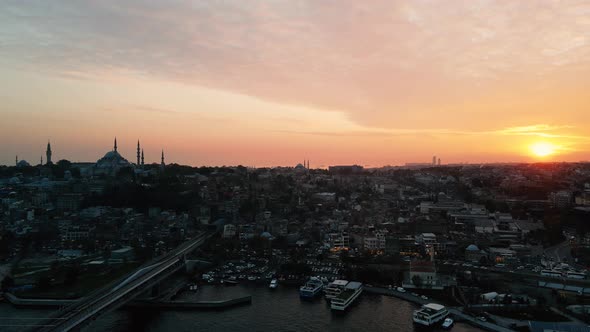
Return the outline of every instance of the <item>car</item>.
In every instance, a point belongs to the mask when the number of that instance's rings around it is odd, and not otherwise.
[[[429,298],[427,296],[423,295],[419,296],[424,300],[428,300]]]
[[[486,317],[482,316],[478,316],[477,319],[478,320],[482,321],[483,322],[487,322],[487,321]]]
[[[412,295],[416,297],[420,296],[416,293],[412,292],[411,295]]]
[[[405,289],[401,287],[397,287],[396,290],[399,292],[404,293],[407,291]]]

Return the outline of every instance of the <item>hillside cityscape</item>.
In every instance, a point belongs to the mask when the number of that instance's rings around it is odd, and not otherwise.
[[[24,160],[0,168],[0,251],[3,299],[12,306],[42,308],[46,316],[37,325],[62,329],[61,322],[50,315],[52,309],[87,298],[113,282],[137,278],[137,272],[198,240],[192,251],[183,252],[180,264],[147,288],[143,288],[115,305],[176,311],[173,305],[188,304],[192,294],[202,287],[227,287],[231,285],[274,285],[295,293],[310,278],[317,278],[325,289],[333,280],[352,280],[363,284],[365,293],[396,297],[415,304],[440,303],[453,310],[455,319],[480,329],[536,331],[546,325],[581,328],[589,323],[590,287],[587,270],[590,263],[590,163],[553,163],[446,166],[434,157],[432,163],[369,169],[360,166],[334,165],[326,169],[311,169],[307,161],[292,167],[259,168],[237,167],[193,167],[166,163],[163,151],[160,164],[144,164],[141,146],[137,144],[136,164],[119,155],[116,138],[112,149],[94,163],[73,163],[64,159],[52,162],[52,147],[48,143],[44,162],[33,166]],[[19,326],[19,318],[12,318],[12,325]],[[252,297],[243,297],[240,301],[250,303]]]
[[[590,332],[590,0],[468,1],[402,0],[226,0],[42,1],[0,0],[0,332],[235,332],[485,332]]]

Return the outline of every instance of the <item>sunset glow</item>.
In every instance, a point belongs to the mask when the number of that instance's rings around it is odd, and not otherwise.
[[[15,156],[37,163],[49,139],[52,143],[56,160],[95,161],[110,148],[113,137],[118,136],[121,154],[132,159],[137,139],[142,140],[148,162],[158,162],[160,150],[165,149],[170,162],[197,165],[291,166],[309,158],[312,167],[359,163],[367,166],[402,165],[408,162],[429,162],[434,154],[444,163],[525,162],[542,156],[544,161],[586,161],[590,153],[590,41],[590,3],[575,1],[468,1],[464,2],[398,1],[339,1],[337,6],[317,1],[230,1],[216,2],[183,0],[171,2],[76,1],[4,2],[0,5],[0,164],[14,164]],[[538,140],[554,140],[562,148]]]
[[[531,144],[530,149],[535,156],[540,157],[546,157],[552,155],[556,153],[557,147],[554,145],[550,143],[544,142],[538,142],[538,143]]]

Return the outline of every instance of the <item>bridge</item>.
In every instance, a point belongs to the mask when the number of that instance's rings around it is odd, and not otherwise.
[[[150,289],[183,267],[186,255],[204,243],[214,233],[203,233],[181,245],[172,251],[155,259],[139,268],[135,272],[96,291],[81,300],[62,308],[44,321],[38,330],[46,332],[55,331],[76,331],[96,320],[99,316],[117,309]]]

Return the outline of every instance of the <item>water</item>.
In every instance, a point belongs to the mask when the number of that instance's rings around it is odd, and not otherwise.
[[[252,295],[252,304],[231,308],[224,311],[166,311],[162,312],[141,310],[122,310],[111,313],[99,319],[84,331],[94,332],[153,331],[172,331],[176,332],[191,331],[353,331],[414,331],[411,318],[412,312],[417,307],[412,304],[392,297],[363,293],[354,305],[345,314],[332,312],[323,297],[312,301],[300,300],[297,288],[282,286],[275,290],[270,290],[265,286],[239,285],[234,287],[228,286],[203,286],[196,292],[185,292],[180,299],[185,300],[221,300]],[[4,318],[12,316],[25,317],[42,317],[49,312],[45,310],[17,309],[3,303],[0,307],[0,325],[8,324]],[[468,325],[459,323],[454,326],[452,331],[481,331]],[[10,327],[0,327],[1,331],[22,331],[22,328]]]

